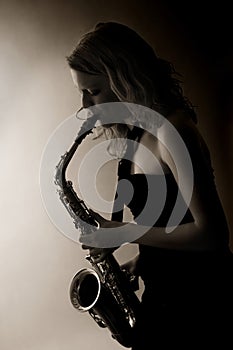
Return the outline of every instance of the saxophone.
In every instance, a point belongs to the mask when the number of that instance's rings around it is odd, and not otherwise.
[[[103,328],[108,328],[113,338],[125,347],[131,347],[133,331],[140,302],[135,292],[139,287],[135,276],[122,269],[111,252],[101,261],[96,263],[90,254],[85,257],[90,263],[92,268],[84,268],[78,271],[72,279],[70,286],[70,299],[72,306],[81,312],[88,312],[97,324]],[[73,219],[74,224],[77,229],[81,230],[81,234],[89,234],[100,227],[98,222],[89,211],[83,200],[80,199],[74,189],[71,181],[66,181],[66,169],[79,145],[92,130],[96,122],[96,118],[93,116],[84,122],[72,146],[60,159],[55,172],[55,182],[60,199]]]

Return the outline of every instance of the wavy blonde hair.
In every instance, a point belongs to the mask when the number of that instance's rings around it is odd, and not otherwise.
[[[152,47],[134,30],[123,24],[115,22],[108,22],[104,23],[99,23],[90,31],[82,36],[78,44],[69,56],[66,58],[70,68],[90,74],[96,75],[101,74],[108,77],[111,89],[121,102],[129,102],[148,107],[160,113],[165,117],[176,110],[181,109],[187,111],[194,121],[197,122],[196,114],[193,106],[186,96],[184,96],[181,85],[180,74],[177,73],[171,63],[158,57]],[[105,134],[106,138],[126,137],[126,126],[121,126],[117,124],[108,128],[99,129],[98,131]]]

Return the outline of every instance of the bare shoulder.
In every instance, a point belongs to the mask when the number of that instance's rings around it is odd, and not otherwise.
[[[182,158],[188,156],[192,163],[194,173],[201,176],[204,174],[212,176],[212,170],[211,159],[209,149],[197,125],[183,113],[178,113],[171,116],[161,127],[158,132],[159,144],[159,148],[161,159],[174,173],[178,162],[180,165],[183,161]]]
[[[193,121],[186,113],[182,112],[178,112],[169,116],[169,118],[165,120],[163,124],[158,130],[159,136],[163,139],[169,134],[173,131],[178,133],[182,137],[186,138],[188,136],[196,137],[196,138],[200,137],[200,133],[198,128],[196,124]]]
[[[188,115],[183,112],[179,112],[170,116],[163,124],[158,131],[158,137],[162,144],[159,145],[165,145],[173,147],[179,140],[183,140],[182,141],[191,153],[200,151],[202,153],[203,151],[206,156],[209,152],[205,141],[201,134],[201,133],[198,127]],[[162,148],[162,149],[164,153],[164,148]]]

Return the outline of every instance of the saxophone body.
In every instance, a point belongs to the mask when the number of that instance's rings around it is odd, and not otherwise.
[[[86,268],[79,270],[72,280],[70,287],[70,299],[73,306],[81,312],[89,312],[90,315],[100,327],[109,329],[113,338],[125,347],[132,347],[132,342],[133,330],[136,320],[137,311],[139,307],[139,300],[136,295],[133,288],[133,275],[131,281],[130,277],[120,267],[113,255],[109,254],[104,260],[98,263],[94,263],[89,255],[87,258],[91,262],[93,269]]]
[[[96,263],[90,255],[85,258],[90,262],[91,268],[84,268],[78,271],[72,279],[70,286],[70,300],[73,307],[81,312],[88,312],[97,324],[101,327],[109,329],[113,338],[126,348],[132,346],[132,339],[133,331],[140,302],[134,291],[138,289],[138,285],[134,282],[136,277],[122,270],[114,256],[110,253],[100,262]],[[79,145],[92,130],[97,120],[92,117],[83,123],[82,127],[69,151],[64,154],[56,167],[55,178],[55,182],[60,199],[73,220],[74,224],[77,229],[81,230],[81,234],[89,234],[99,228],[99,224],[90,212],[83,200],[80,199],[73,188],[72,182],[66,180],[66,169]]]

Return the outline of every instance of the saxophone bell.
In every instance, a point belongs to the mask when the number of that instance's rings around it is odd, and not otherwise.
[[[73,307],[81,312],[87,312],[101,328],[108,328],[111,334],[112,338],[119,342],[123,346],[127,348],[131,347],[132,343],[132,338],[133,326],[135,322],[135,314],[130,309],[131,315],[126,313],[130,310],[128,310],[128,305],[125,304],[123,307],[119,305],[119,299],[116,298],[116,293],[118,298],[122,297],[113,284],[114,289],[110,288],[108,279],[114,278],[114,276],[106,276],[106,279],[103,279],[103,275],[97,272],[99,269],[83,268],[76,273],[73,278],[70,285],[70,300]]]

